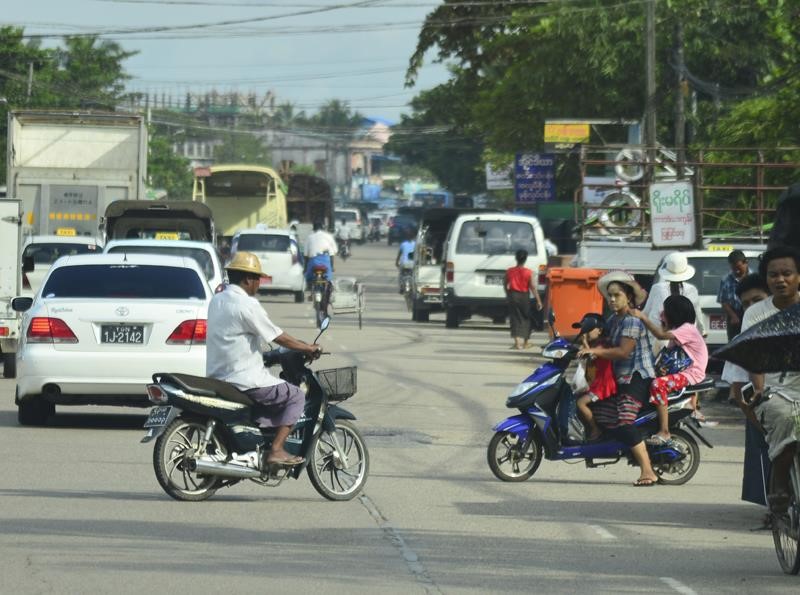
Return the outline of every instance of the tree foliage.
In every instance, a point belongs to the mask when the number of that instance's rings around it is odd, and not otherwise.
[[[500,3],[475,3],[468,0],[446,0],[427,16],[407,72],[407,82],[412,85],[426,56],[451,64],[451,80],[435,89],[421,92],[412,104],[414,121],[461,133],[468,132],[476,143],[483,141],[486,151],[471,164],[475,172],[491,153],[511,154],[542,147],[544,120],[562,118],[642,119],[645,105],[644,28],[644,3],[601,0],[535,3],[511,0]],[[798,50],[800,7],[789,0],[757,0],[743,6],[739,0],[664,0],[657,3],[657,80],[658,140],[665,145],[673,144],[675,104],[680,97],[677,80],[684,77],[696,99],[696,109],[687,111],[693,139],[698,143],[739,142],[797,142],[797,112]],[[680,25],[683,32],[684,69],[676,61],[676,33]],[[453,110],[452,88],[469,89]],[[430,153],[430,162],[416,161],[438,172],[435,152]],[[790,116],[785,123],[779,120],[782,109]]]
[[[241,131],[231,131],[223,134],[223,143],[214,147],[214,160],[218,163],[242,163],[269,166],[271,162],[269,149],[265,146],[260,138],[249,132]]]

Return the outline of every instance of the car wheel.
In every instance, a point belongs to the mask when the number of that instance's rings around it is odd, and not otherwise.
[[[22,425],[27,425],[38,426],[45,425],[47,418],[55,412],[55,406],[51,403],[47,402],[40,398],[30,398],[19,402],[18,407],[18,422]]]
[[[294,302],[297,303],[303,303],[304,301],[304,292],[302,291],[298,291],[294,292]]]
[[[4,366],[3,371],[3,378],[16,378],[16,353],[7,353],[3,355],[3,362]]]

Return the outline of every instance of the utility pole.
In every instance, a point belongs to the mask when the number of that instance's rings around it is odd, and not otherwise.
[[[684,175],[685,151],[685,97],[687,88],[686,86],[683,45],[683,29],[682,22],[679,20],[676,26],[675,39],[675,54],[677,71],[675,93],[675,145],[677,153],[677,169],[678,179],[683,179]]]
[[[646,95],[645,118],[645,141],[648,152],[648,162],[653,163],[655,157],[656,137],[656,50],[655,27],[655,0],[646,0],[645,4],[646,18]]]
[[[29,104],[32,92],[33,76],[33,62],[28,62],[28,73],[27,88],[26,101],[26,105]]]

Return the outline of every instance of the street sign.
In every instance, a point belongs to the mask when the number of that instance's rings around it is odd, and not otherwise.
[[[515,166],[515,202],[528,204],[555,200],[555,156],[551,154],[523,153],[516,155]]]
[[[493,169],[490,164],[486,164],[486,186],[487,190],[512,189],[514,186],[512,175],[513,165],[508,165],[507,167],[500,169]]]
[[[692,184],[687,181],[674,181],[651,184],[649,188],[650,204],[650,216],[652,243],[654,247],[690,247],[696,242],[696,223]]]

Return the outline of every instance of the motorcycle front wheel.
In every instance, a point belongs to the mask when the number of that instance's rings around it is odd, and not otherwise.
[[[677,461],[660,463],[653,462],[653,469],[659,479],[659,483],[667,485],[681,485],[686,483],[695,475],[700,463],[700,450],[694,438],[684,430],[671,429],[671,440],[675,445],[676,449],[682,453],[684,457]]]
[[[172,422],[156,441],[154,449],[154,469],[157,480],[166,493],[174,499],[184,501],[201,501],[209,498],[217,491],[221,478],[199,474],[190,470],[190,459],[205,453],[216,454],[228,454],[225,445],[216,433],[204,451],[200,452],[206,428],[204,424],[179,417]]]
[[[542,460],[542,454],[543,448],[539,436],[534,432],[531,436],[531,441],[525,452],[522,452],[523,443],[519,436],[510,432],[505,431],[495,433],[488,446],[487,453],[488,464],[493,474],[500,480],[510,482],[521,482],[530,478],[537,470]]]
[[[324,431],[319,436],[310,453],[307,469],[310,481],[316,490],[325,498],[336,501],[352,500],[362,489],[368,476],[369,468],[369,455],[363,437],[355,426],[347,420],[336,419],[334,434]],[[343,461],[336,447],[336,441],[347,462]]]

